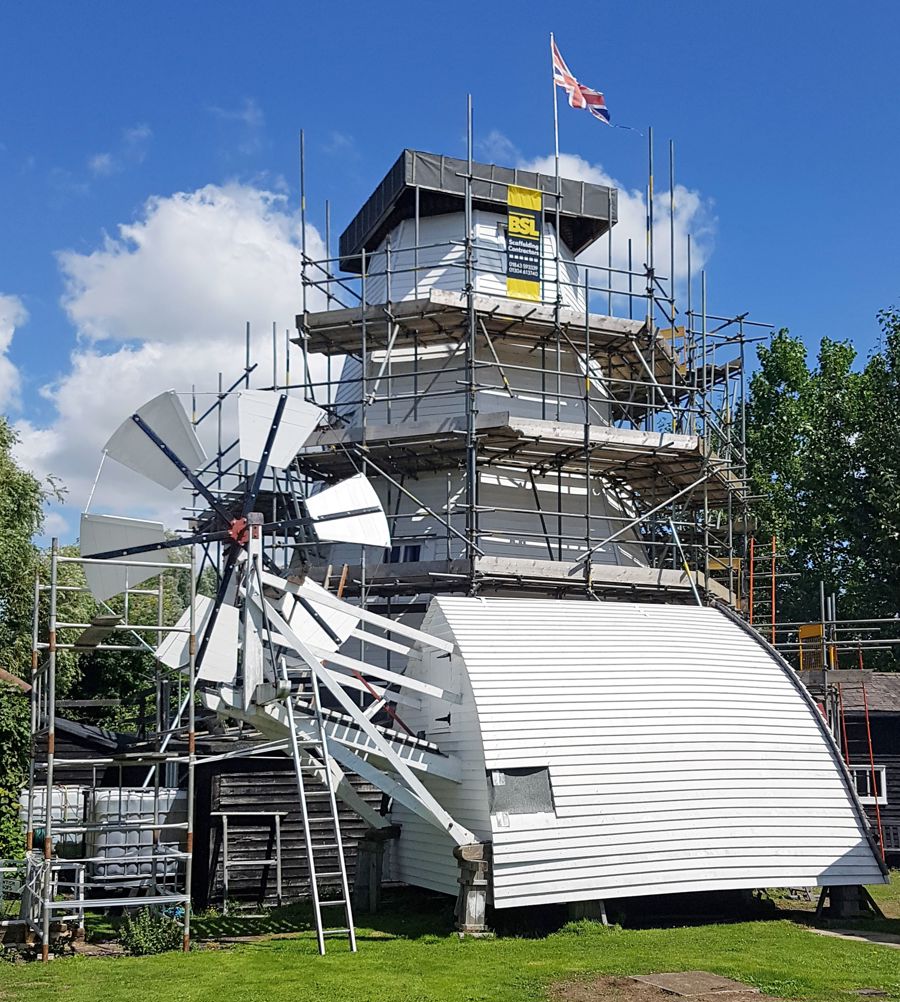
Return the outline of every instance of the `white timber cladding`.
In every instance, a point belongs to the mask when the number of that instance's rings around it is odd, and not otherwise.
[[[877,883],[885,880],[832,741],[787,668],[738,625],[716,609],[643,604],[441,597],[433,599],[422,628],[457,643],[453,658],[410,661],[409,674],[427,681],[450,678],[465,697],[460,707],[426,699],[406,723],[463,760],[464,779],[451,790],[433,788],[450,812],[463,811],[465,826],[493,842],[493,900],[498,907],[705,890]],[[399,810],[403,831],[394,859],[394,877],[453,894],[456,874],[443,841]],[[489,774],[525,768],[548,770],[553,811],[490,814]]]
[[[509,339],[494,338],[490,345],[480,330],[475,341],[477,404],[480,412],[489,413],[501,410],[517,417],[556,420],[581,425],[584,420],[584,357],[565,346],[557,359],[555,345],[536,351],[533,345],[519,344]],[[370,353],[366,374],[367,420],[373,424],[396,424],[464,414],[467,379],[465,338],[452,342],[417,349],[394,346],[389,356],[383,350]],[[343,417],[358,416],[363,393],[361,362],[355,359],[346,360],[335,400]],[[592,377],[595,381],[589,409],[590,424],[610,425],[610,406],[602,394],[602,374],[592,364]]]
[[[433,289],[464,291],[466,284],[465,259],[465,216],[461,211],[420,219],[417,242],[415,220],[402,220],[367,260],[366,300],[370,303],[396,302],[421,297]],[[473,214],[474,263],[474,288],[477,293],[506,296],[506,215],[476,210]],[[571,252],[563,242],[560,247],[562,304],[584,311],[583,283]],[[556,303],[556,236],[552,223],[545,219],[542,243],[542,300],[546,303]],[[390,241],[390,291],[387,286],[387,248]]]
[[[402,711],[403,720],[414,732],[425,731],[444,753],[455,755],[462,767],[461,781],[456,783],[430,778],[425,781],[428,788],[452,817],[482,840],[491,840],[491,831],[485,763],[475,700],[461,659],[454,654],[436,660],[420,675],[417,663],[411,660],[408,675],[424,678],[424,674],[442,679],[441,684],[462,695],[462,703],[453,704],[439,700],[423,699],[419,709]],[[394,803],[391,820],[403,825],[401,837],[390,845],[386,877],[453,895],[457,892],[458,867],[453,852],[455,844],[449,836],[430,825],[411,811]],[[425,619],[437,628],[427,630],[434,636],[452,642],[454,637],[448,623],[426,614]]]
[[[526,473],[498,468],[479,473],[479,545],[486,555],[545,560],[553,559],[572,563],[586,551],[586,477],[575,475],[534,476],[534,485]],[[458,505],[458,512],[450,516],[453,527],[462,534],[466,528],[462,508],[465,502],[464,474],[455,470],[437,473],[424,473],[406,484],[417,500],[412,499],[384,481],[372,481],[385,509],[394,545],[399,548],[398,557],[406,560],[404,546],[418,546],[418,561],[443,561],[463,557],[466,543],[456,535],[449,538],[446,526],[425,510],[425,505],[444,519]],[[595,484],[591,486],[590,510],[593,546],[623,527],[631,518],[612,493]],[[591,557],[594,565],[647,566],[646,554],[632,529],[618,539],[596,550]],[[338,546],[332,550],[331,561],[337,567],[343,562],[354,563],[360,558],[358,548]],[[370,572],[380,561],[378,551],[372,550],[368,558]]]

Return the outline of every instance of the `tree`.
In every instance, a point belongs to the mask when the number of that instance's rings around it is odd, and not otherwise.
[[[900,311],[891,308],[878,314],[882,334],[880,348],[870,359],[865,369],[864,404],[866,419],[861,428],[858,445],[860,466],[861,502],[860,520],[865,536],[864,578],[867,582],[866,602],[871,616],[892,617],[900,611]]]
[[[861,370],[854,367],[856,352],[850,343],[823,338],[813,366],[809,365],[804,343],[783,330],[758,352],[760,366],[751,379],[747,414],[749,467],[759,536],[776,535],[779,555],[778,614],[782,621],[815,621],[820,617],[819,580],[824,582],[827,593],[837,593],[841,619],[893,616],[900,610],[900,460],[896,448],[900,437],[900,314],[892,310],[879,314],[883,341]],[[894,662],[892,656],[869,659],[869,664]]]
[[[16,436],[6,420],[0,416],[0,523],[4,527],[0,537],[0,668],[21,678],[27,678],[30,672],[34,578],[40,556],[32,538],[40,532],[43,522],[43,506],[49,491],[35,477],[17,465],[12,456]],[[28,747],[29,700],[18,687],[0,681],[0,857],[18,854],[22,849],[21,827],[18,821],[18,796],[27,775]]]

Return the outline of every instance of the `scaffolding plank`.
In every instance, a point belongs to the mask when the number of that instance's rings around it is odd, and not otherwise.
[[[122,616],[115,614],[101,614],[92,618],[88,627],[76,638],[74,645],[75,649],[94,648],[101,644],[116,631],[117,627],[124,622]]]

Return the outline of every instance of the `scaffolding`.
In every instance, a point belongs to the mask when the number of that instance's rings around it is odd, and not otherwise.
[[[485,186],[505,191],[504,169],[473,163],[470,108],[468,159],[440,158],[446,186],[464,210],[464,232],[441,242],[421,239],[423,188],[411,184],[403,193],[415,238],[392,248],[390,231],[376,250],[350,239],[361,230],[358,216],[342,237],[341,251],[321,258],[302,253],[303,310],[296,319],[303,377],[286,385],[327,410],[330,422],[298,458],[298,473],[318,484],[361,470],[378,486],[392,524],[394,548],[382,561],[350,565],[346,592],[364,601],[416,603],[416,598],[444,591],[479,594],[526,590],[547,596],[634,597],[694,601],[698,589],[747,613],[748,539],[751,531],[745,426],[746,352],[772,329],[741,314],[726,316],[709,311],[706,272],[692,273],[689,238],[682,293],[675,240],[674,155],[670,145],[670,276],[653,265],[654,224],[648,217],[645,263],[636,267],[631,239],[625,268],[614,266],[613,211],[602,228],[608,242],[605,265],[562,260],[559,239],[553,254],[542,254],[543,302],[518,301],[505,295],[505,255],[473,225],[473,206],[486,200]],[[544,190],[544,215],[560,229],[560,179],[532,174],[531,186]],[[396,164],[374,196],[381,204]],[[501,492],[491,487],[505,482],[518,490]]]
[[[24,797],[26,856],[19,917],[34,936],[45,961],[64,928],[74,924],[76,937],[84,932],[85,911],[156,907],[182,922],[184,949],[190,944],[190,892],[194,821],[194,782],[196,763],[195,679],[192,654],[188,672],[172,674],[160,661],[155,662],[155,720],[140,742],[102,757],[82,758],[67,754],[57,747],[58,708],[57,681],[59,653],[70,652],[76,657],[98,652],[150,655],[163,634],[186,633],[190,652],[194,652],[195,624],[192,612],[185,628],[164,621],[164,578],[180,572],[188,575],[193,610],[195,561],[119,562],[116,568],[125,575],[125,586],[118,609],[105,605],[105,612],[84,623],[60,619],[61,597],[90,593],[78,572],[103,562],[64,554],[55,538],[50,547],[48,574],[35,576],[30,701],[30,756],[28,789]],[[70,816],[63,808],[69,789],[58,784],[58,776],[71,769],[91,770],[91,783],[75,792],[78,802]],[[128,577],[133,568],[158,568],[155,587],[129,586]],[[149,599],[157,611],[154,622],[140,622],[132,617],[137,598]],[[170,695],[182,691],[186,723],[173,719]],[[166,752],[166,745],[176,733],[187,743],[185,752]],[[185,789],[183,810],[175,806],[174,786]],[[95,701],[80,700],[82,707]]]
[[[895,656],[900,639],[900,620],[894,617],[845,618],[838,615],[839,591],[828,592],[824,580],[819,580],[819,616],[805,621],[793,620],[784,616],[784,587],[787,582],[801,578],[801,572],[786,570],[789,554],[780,550],[776,535],[766,539],[751,535],[748,542],[746,615],[749,622],[800,671],[864,669],[871,665],[871,656],[877,653],[890,653]],[[815,568],[807,572],[810,579],[815,580]]]
[[[504,259],[475,225],[475,214],[510,183],[500,168],[474,163],[470,104],[467,159],[442,158],[464,218],[463,232],[440,241],[421,238],[423,190],[411,187],[413,240],[392,249],[390,232],[380,250],[363,243],[332,253],[327,203],[324,258],[312,258],[306,245],[305,156],[301,137],[301,307],[295,334],[272,327],[270,379],[246,325],[244,371],[228,384],[219,372],[215,391],[191,390],[191,423],[215,441],[214,456],[200,472],[207,497],[193,491],[183,511],[191,533],[202,533],[213,523],[209,495],[228,508],[244,493],[253,474],[229,436],[224,406],[243,389],[291,390],[327,411],[328,418],[289,468],[263,476],[256,510],[293,527],[261,540],[261,559],[318,582],[361,609],[384,608],[390,616],[421,613],[428,596],[441,592],[698,602],[712,597],[752,616],[752,535],[745,432],[746,352],[772,329],[743,313],[723,315],[709,311],[706,273],[692,270],[691,242],[675,247],[674,148],[669,145],[669,276],[654,265],[653,196],[649,198],[644,262],[638,265],[632,241],[618,248],[613,235],[615,192],[605,188],[607,211],[592,220],[593,233],[606,238],[606,264],[564,260],[559,237],[581,226],[569,181],[515,171],[516,180],[543,190],[545,216],[558,236],[552,253],[541,253],[544,299],[531,303],[507,297]],[[32,756],[27,804],[28,859],[21,912],[48,957],[56,921],[83,926],[86,909],[158,906],[183,921],[185,949],[189,947],[195,768],[224,757],[200,742],[193,611],[187,626],[163,623],[163,577],[178,572],[190,574],[191,611],[201,574],[220,584],[227,560],[222,542],[204,543],[198,560],[160,563],[157,589],[125,587],[123,606],[85,624],[57,621],[60,588],[59,567],[92,561],[63,555],[53,541],[48,580],[36,580],[32,685]],[[87,835],[85,822],[53,822],[54,773],[64,762],[55,749],[56,653],[62,649],[154,653],[142,634],[159,636],[186,631],[192,656],[186,674],[158,664],[152,684],[156,721],[129,750],[91,761],[91,768],[114,769],[120,796],[140,768],[139,789],[150,792],[149,820],[112,815],[97,823],[97,832],[149,831],[149,846],[133,859],[143,868],[131,894],[110,891],[96,870],[104,861],[85,851],[62,859],[55,849],[62,838]],[[322,548],[298,525],[315,490],[359,471],[377,487],[391,528],[392,548],[382,554]],[[405,734],[387,693],[362,678],[357,702],[394,743],[416,746],[417,736]],[[130,596],[158,594],[156,624],[130,621]],[[186,789],[185,818],[160,820],[162,790]],[[404,649],[388,638],[380,643],[386,662]],[[443,285],[434,278],[438,269],[454,278]],[[283,752],[285,740],[259,747]]]
[[[228,759],[255,759],[274,752],[292,762],[318,946],[324,954],[326,938],[341,935],[355,952],[356,942],[337,793],[371,826],[390,826],[352,787],[335,762],[350,760],[364,782],[389,781],[356,754],[336,751],[332,742],[375,743],[425,798],[424,788],[404,764],[404,756],[437,755],[434,745],[391,728],[399,720],[388,698],[378,667],[345,657],[355,676],[341,682],[360,693],[354,705],[318,662],[288,668],[282,659],[277,689],[257,699],[255,687],[248,707],[227,702],[218,683],[204,681],[200,669],[215,626],[197,603],[200,581],[221,596],[240,541],[226,553],[223,531],[208,533],[217,510],[239,511],[252,499],[246,543],[269,645],[277,623],[280,636],[294,635],[267,598],[275,591],[301,588],[305,575],[289,576],[291,564],[313,544],[304,478],[298,468],[277,469],[266,464],[243,461],[236,439],[227,444],[224,406],[249,386],[259,363],[251,360],[249,326],[245,370],[226,388],[221,373],[210,405],[200,413],[196,388],[190,392],[193,428],[211,422],[216,453],[190,481],[183,511],[189,534],[134,548],[161,553],[132,559],[129,548],[71,557],[53,539],[46,574],[35,577],[32,651],[29,784],[22,800],[27,860],[0,867],[0,899],[16,890],[20,917],[47,961],[57,945],[83,934],[86,913],[151,908],[182,923],[184,950],[190,948],[197,768]],[[71,756],[61,751],[57,739],[60,708],[96,709],[117,701],[76,698],[56,699],[60,652],[148,657],[144,681],[155,718],[107,755]],[[281,835],[284,812],[261,811],[275,817],[275,857],[236,862],[226,849],[222,862],[223,910],[228,910],[229,876],[234,869],[276,869],[276,902],[285,900]],[[59,615],[66,596],[91,595],[90,568],[114,575],[112,603],[92,600],[93,614],[84,622]],[[406,654],[410,649],[379,634],[385,630],[426,643],[429,638],[377,616],[359,614],[366,623],[366,643]],[[279,699],[287,716],[286,736],[272,742],[267,707]],[[166,579],[181,574],[181,603],[167,618],[164,597]],[[254,646],[248,622],[237,639],[242,679]],[[74,768],[90,772],[70,803],[71,788],[60,784],[59,776]],[[342,609],[340,583],[335,598],[320,590],[297,604],[329,602]],[[156,611],[152,622],[143,622],[138,615],[139,599]],[[344,922],[332,929],[323,920],[341,906]],[[278,334],[273,328],[273,376],[277,369]],[[234,812],[219,811],[224,832]],[[309,617],[328,624],[313,608]],[[136,706],[146,698],[135,691]]]

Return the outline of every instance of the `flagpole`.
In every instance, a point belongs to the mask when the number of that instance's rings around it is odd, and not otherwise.
[[[647,285],[647,302],[646,325],[648,333],[652,332],[655,315],[655,284],[654,239],[654,170],[653,147],[653,128],[648,126],[648,175],[647,198],[647,245],[646,249]],[[651,410],[649,408],[646,415],[648,431],[652,428]],[[656,388],[654,383],[652,395],[652,403],[656,405]]]
[[[560,236],[561,195],[558,115],[558,100],[554,61],[555,43],[554,36],[551,31],[551,83],[553,90],[554,136],[555,186],[555,270],[556,298],[554,316],[556,331],[556,358],[557,382],[556,421],[561,419],[561,397],[562,393],[561,374],[562,362],[559,318],[562,299],[561,273]],[[543,257],[543,246],[540,251]]]
[[[553,91],[554,143],[555,171],[557,182],[557,189],[559,189],[559,141],[558,118],[558,99],[557,92],[558,90],[555,78],[555,67],[553,57],[555,42],[552,31],[550,35],[551,47],[551,80]]]

